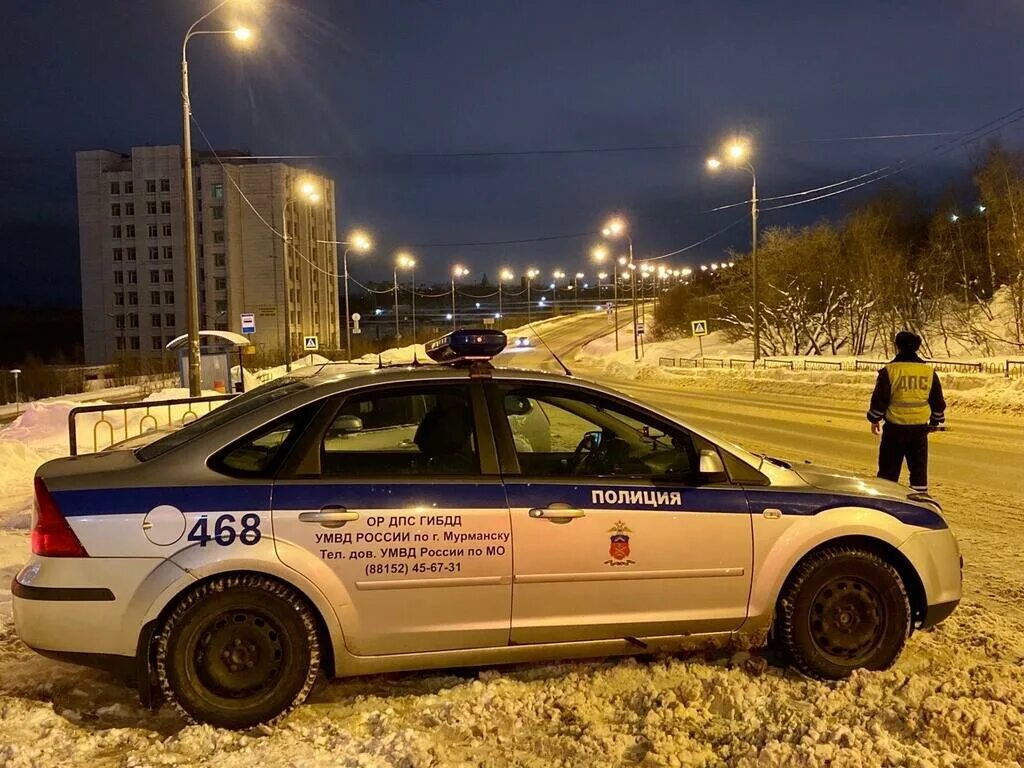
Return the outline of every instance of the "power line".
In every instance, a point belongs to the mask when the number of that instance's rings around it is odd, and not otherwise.
[[[671,252],[663,254],[659,256],[641,259],[640,262],[655,261],[677,255],[697,247],[715,238],[738,225],[748,220],[748,217],[744,216],[712,234],[698,241]]]

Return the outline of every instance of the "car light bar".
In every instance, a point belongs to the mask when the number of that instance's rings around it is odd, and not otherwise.
[[[462,362],[487,361],[504,350],[507,343],[507,337],[503,332],[491,329],[476,330],[470,329],[454,331],[444,336],[429,342],[425,346],[427,355],[436,363],[455,364]]]

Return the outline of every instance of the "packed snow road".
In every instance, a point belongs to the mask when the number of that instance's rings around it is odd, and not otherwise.
[[[383,676],[320,684],[308,704],[278,726],[242,735],[183,723],[166,708],[152,714],[139,708],[134,693],[109,676],[45,660],[22,647],[13,635],[7,601],[0,612],[0,763],[12,766],[337,766],[719,766],[1018,766],[1024,763],[1024,550],[1020,544],[1024,509],[1022,421],[964,418],[950,412],[952,430],[933,439],[933,488],[960,538],[966,561],[964,602],[952,617],[933,631],[915,633],[894,670],[858,674],[844,683],[822,684],[766,662],[766,655],[738,650],[687,655]],[[617,386],[715,432],[772,455],[872,472],[876,445],[856,404],[728,392],[688,393],[660,383],[618,382]],[[560,355],[584,337],[600,331],[603,318],[587,318],[545,337]],[[0,534],[0,566],[8,580],[23,559],[27,543],[23,530]],[[512,364],[536,364],[549,356],[533,347]]]

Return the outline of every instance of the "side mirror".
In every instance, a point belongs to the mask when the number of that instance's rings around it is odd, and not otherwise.
[[[363,423],[360,417],[353,415],[340,415],[335,420],[332,426],[332,432],[338,434],[343,434],[347,433],[358,432],[363,429]]]
[[[726,469],[720,456],[716,451],[709,449],[704,449],[700,451],[699,462],[699,472],[703,475],[710,475],[725,474]]]
[[[511,415],[524,415],[530,412],[533,407],[529,398],[514,394],[510,395],[506,395],[504,399],[504,406],[506,414]]]
[[[602,441],[602,432],[598,431],[591,431],[584,434],[581,446],[583,450],[592,451],[596,450],[600,445]]]

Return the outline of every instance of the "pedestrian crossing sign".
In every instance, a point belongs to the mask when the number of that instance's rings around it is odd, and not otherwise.
[[[304,350],[308,352],[313,352],[318,350],[318,336],[304,336]]]
[[[707,335],[707,320],[696,320],[691,322],[692,332],[692,336],[702,336]]]

